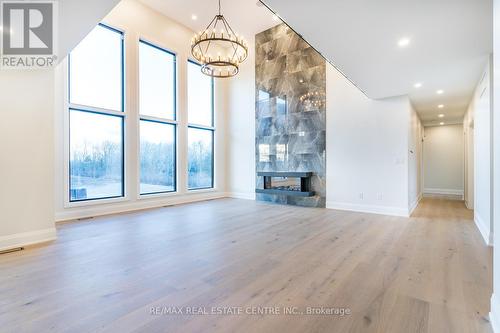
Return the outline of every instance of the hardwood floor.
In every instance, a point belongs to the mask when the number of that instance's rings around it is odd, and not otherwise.
[[[485,246],[472,220],[472,215],[461,202],[424,198],[411,219],[330,210],[280,206],[243,200],[224,199],[105,217],[59,225],[57,242],[0,256],[0,332],[337,332],[491,332],[487,317],[492,289],[492,250]],[[239,315],[166,314],[160,312],[175,306],[187,311],[188,307],[204,307],[208,313],[212,307],[241,307],[232,310],[244,312]],[[347,308],[352,312],[343,316],[320,314],[313,315],[283,314],[284,306],[299,312],[309,307]],[[261,307],[277,307],[281,314],[253,315],[246,311],[268,310]],[[154,306],[159,313],[150,313]]]

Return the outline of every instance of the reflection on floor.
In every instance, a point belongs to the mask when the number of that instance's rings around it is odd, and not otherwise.
[[[59,225],[59,240],[54,243],[0,256],[0,321],[4,332],[41,332],[50,331],[83,332],[96,331],[119,332],[452,332],[490,332],[487,316],[492,288],[492,250],[484,245],[468,211],[461,202],[430,199],[424,199],[411,219],[322,209],[281,206],[244,200],[224,199],[100,218]]]

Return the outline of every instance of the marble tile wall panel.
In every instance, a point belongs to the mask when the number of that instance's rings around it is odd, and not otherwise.
[[[256,51],[256,66],[255,70],[256,88],[256,171],[296,171],[313,172],[312,183],[312,190],[317,194],[313,197],[306,198],[281,195],[257,194],[257,199],[278,203],[312,207],[325,207],[326,195],[325,169],[326,165],[325,147],[326,133],[326,61],[299,36],[285,25],[281,24],[256,35],[255,41]],[[263,188],[263,178],[256,176],[256,188]]]

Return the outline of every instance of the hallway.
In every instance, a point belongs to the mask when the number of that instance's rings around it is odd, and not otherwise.
[[[227,332],[409,332],[492,332],[487,317],[492,286],[492,250],[485,246],[471,219],[471,214],[461,202],[424,198],[412,218],[395,217],[322,209],[274,205],[246,200],[222,199],[66,223],[58,226],[58,240],[52,243],[0,256],[0,321],[5,332],[87,332],[91,331],[122,332],[210,331]],[[151,315],[151,308],[163,306],[194,307],[296,307],[301,310],[311,307],[346,307],[353,313],[343,316],[321,315],[180,315]]]

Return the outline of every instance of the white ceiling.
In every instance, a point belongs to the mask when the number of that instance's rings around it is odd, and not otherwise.
[[[435,122],[439,113],[444,113],[446,122],[460,122],[472,97],[473,89],[479,80],[488,57],[492,50],[492,0],[310,0],[304,1],[274,0],[263,1],[309,42],[371,98],[378,99],[408,94],[424,123],[429,124]],[[196,31],[203,30],[216,13],[218,0],[138,0],[150,7]],[[222,0],[222,11],[236,31],[248,38],[277,24],[271,12],[256,0]],[[410,38],[410,45],[405,48],[398,47],[398,41],[402,38]],[[413,86],[417,81],[423,84],[419,90]],[[435,93],[440,89],[445,91],[441,96]],[[444,109],[438,109],[438,104],[445,104]],[[197,16],[196,21],[191,18],[193,14]]]
[[[445,113],[444,121],[453,122],[461,119],[472,97],[473,91],[480,78],[489,55],[492,51],[492,0],[323,0],[294,1],[284,0],[263,0],[266,4],[343,72],[370,97],[377,99],[408,94],[424,123],[436,122],[438,113]],[[405,48],[399,48],[398,41],[403,38],[410,38],[410,44]],[[413,88],[416,82],[423,83],[420,89]],[[439,95],[435,91],[443,89],[445,94]],[[444,109],[437,109],[439,104],[445,104]]]
[[[218,7],[218,0],[139,0],[139,1],[155,10],[195,31],[204,30],[217,13]],[[221,4],[222,12],[234,30],[248,40],[252,36],[273,26],[279,23],[273,19],[273,13],[261,3],[257,0],[221,0]],[[196,15],[197,19],[193,20],[191,15]]]

